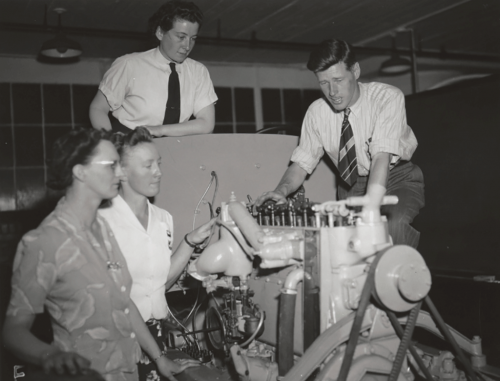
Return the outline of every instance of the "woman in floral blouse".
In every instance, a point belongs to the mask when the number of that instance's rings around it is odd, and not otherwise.
[[[103,200],[117,196],[121,172],[118,153],[111,142],[99,131],[88,129],[72,130],[55,143],[53,157],[50,165],[48,186],[54,189],[65,190],[65,196],[61,199],[56,208],[36,229],[27,233],[20,242],[14,261],[11,298],[3,330],[4,345],[21,359],[33,364],[42,366],[46,372],[84,374],[94,370],[101,374],[107,381],[138,380],[137,367],[142,348],[156,362],[159,372],[170,380],[175,380],[173,374],[198,364],[192,360],[177,362],[167,359],[154,340],[129,295],[132,282],[125,260],[113,235],[106,222],[97,215],[97,209]],[[53,343],[49,345],[36,338],[30,331],[35,315],[43,312],[45,306],[50,315],[54,334]]]

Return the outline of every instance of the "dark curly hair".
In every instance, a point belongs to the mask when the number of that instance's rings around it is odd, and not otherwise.
[[[357,61],[353,48],[350,44],[342,40],[331,39],[321,42],[311,53],[306,67],[311,71],[315,73],[323,71],[340,62],[344,62],[348,70],[351,70],[353,66]]]
[[[138,127],[126,134],[119,132],[115,133],[111,138],[111,140],[119,154],[122,162],[124,157],[126,156],[127,150],[141,143],[153,143],[153,137],[150,133],[148,129],[144,127]]]
[[[73,184],[73,166],[80,164],[86,165],[93,155],[96,148],[101,140],[110,140],[110,134],[91,128],[77,128],[63,135],[56,140],[52,147],[52,154],[51,158],[47,160],[48,168],[48,175],[47,186],[55,190],[65,190]]]
[[[178,20],[185,20],[194,23],[198,23],[200,28],[203,21],[203,14],[196,4],[192,2],[181,0],[171,0],[162,5],[150,18],[148,24],[148,32],[154,40],[158,42],[156,35],[157,28],[160,27],[165,32],[171,30],[175,21]]]

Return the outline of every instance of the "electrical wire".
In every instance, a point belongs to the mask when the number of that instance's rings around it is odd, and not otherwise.
[[[170,315],[176,321],[180,328],[181,327],[183,329],[184,333],[188,333],[190,332],[175,316],[172,312],[167,301],[166,306],[168,311]],[[185,335],[184,337],[186,341],[192,342],[188,335]]]
[[[217,175],[215,171],[211,171],[211,179],[208,186],[197,204],[197,205],[194,212],[192,230],[196,229],[195,228],[196,216],[199,211],[199,207],[201,203],[211,187],[215,179],[215,183],[216,181],[215,189],[212,201],[212,205],[214,204],[217,191],[218,191],[218,179]],[[213,213],[211,210],[211,218],[213,218]]]
[[[200,287],[198,287],[196,299],[193,306],[191,310],[182,323],[185,324],[187,324],[186,323],[196,307],[200,294]]]

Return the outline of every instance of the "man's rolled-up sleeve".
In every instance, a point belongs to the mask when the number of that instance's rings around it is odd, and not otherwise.
[[[324,149],[317,131],[315,127],[316,123],[312,112],[309,109],[303,121],[300,140],[299,144],[294,151],[291,158],[291,161],[296,163],[309,174],[313,172],[324,153]]]
[[[404,98],[403,94],[398,89],[387,96],[381,106],[377,111],[377,117],[374,128],[371,142],[369,147],[369,151],[372,158],[379,152],[389,153],[393,155],[391,162],[393,164],[398,161],[400,157],[404,155],[404,148],[401,144],[401,140],[411,131],[407,125]]]

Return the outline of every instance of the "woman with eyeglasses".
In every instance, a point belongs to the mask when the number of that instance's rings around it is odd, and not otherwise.
[[[120,162],[122,170],[121,185],[118,196],[113,199],[110,206],[101,208],[98,213],[108,222],[125,257],[133,280],[131,296],[148,328],[160,347],[166,349],[162,331],[163,320],[169,315],[165,292],[176,282],[191,256],[196,245],[204,242],[210,234],[214,219],[187,234],[181,242],[176,250],[172,251],[173,233],[173,217],[165,210],[149,202],[148,198],[154,197],[160,192],[161,168],[161,158],[149,131],[143,127],[138,127],[126,135],[119,133],[115,134],[113,139],[120,156]],[[154,380],[157,370],[153,358],[145,351],[139,363],[139,380]]]
[[[178,363],[169,360],[155,342],[130,296],[132,280],[124,258],[109,226],[96,212],[103,200],[114,198],[118,194],[121,172],[118,154],[114,146],[102,132],[91,129],[77,129],[68,133],[55,142],[49,170],[48,187],[66,192],[54,211],[34,230],[27,233],[21,240],[14,260],[11,297],[3,330],[4,345],[21,360],[43,367],[45,371],[60,374],[86,374],[97,371],[106,381],[138,380],[137,364],[142,348],[156,362],[159,372],[170,380],[176,380],[172,375],[198,363],[191,360]],[[52,345],[41,341],[29,332],[36,315],[42,313],[45,307],[50,313],[54,337]]]

